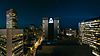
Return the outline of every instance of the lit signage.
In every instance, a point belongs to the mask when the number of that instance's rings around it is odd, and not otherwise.
[[[49,20],[49,23],[53,23],[53,19],[51,17]]]

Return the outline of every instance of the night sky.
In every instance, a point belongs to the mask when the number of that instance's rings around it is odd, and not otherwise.
[[[61,17],[60,22],[62,23],[60,23],[62,27],[67,27],[78,28],[78,22],[80,22],[87,19],[91,19],[89,18],[100,16],[100,0],[0,0],[0,27],[4,27],[5,25],[5,21],[6,23],[5,19],[6,19],[5,17],[6,13],[5,15],[6,10],[10,8],[14,8],[17,12],[18,20],[18,25],[21,27],[25,26],[29,24],[34,24],[38,26],[41,24],[42,17],[46,16],[55,17]]]

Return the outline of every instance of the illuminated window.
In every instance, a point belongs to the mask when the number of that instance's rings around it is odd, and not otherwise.
[[[59,19],[58,22],[59,24]]]
[[[56,27],[59,28],[59,25]]]

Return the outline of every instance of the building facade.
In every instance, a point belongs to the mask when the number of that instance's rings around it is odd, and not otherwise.
[[[66,27],[65,31],[65,35],[70,36],[72,36],[76,38],[77,37],[77,33],[75,29],[70,29],[72,28],[67,29]]]
[[[80,42],[84,44],[86,44],[93,48],[93,49],[92,53],[98,56],[100,56],[100,17],[98,17],[93,19],[92,19],[79,23],[80,37],[81,42],[80,40]]]
[[[42,23],[43,29],[42,27],[43,31],[44,33],[45,31],[46,37],[45,39],[48,40],[52,40],[56,38],[58,33],[59,33],[59,18],[54,18],[44,17],[42,21]]]
[[[17,18],[16,11],[14,9],[10,9],[6,11],[6,28],[17,28]]]
[[[1,42],[0,43],[1,44],[0,47],[1,51],[0,49],[0,55],[5,56],[24,56],[22,55],[23,53],[23,29],[16,29],[17,25],[17,21],[16,14],[15,12],[17,12],[13,9],[9,9],[8,11],[7,9],[6,16],[6,29],[0,29],[0,41],[3,41]]]

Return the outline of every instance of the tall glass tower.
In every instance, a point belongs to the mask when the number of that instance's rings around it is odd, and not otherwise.
[[[42,27],[43,25],[42,29],[43,27],[43,33],[44,31],[46,35],[45,39],[48,40],[52,40],[56,39],[57,35],[58,33],[59,35],[59,17],[51,18],[53,17],[44,17],[42,21]]]

